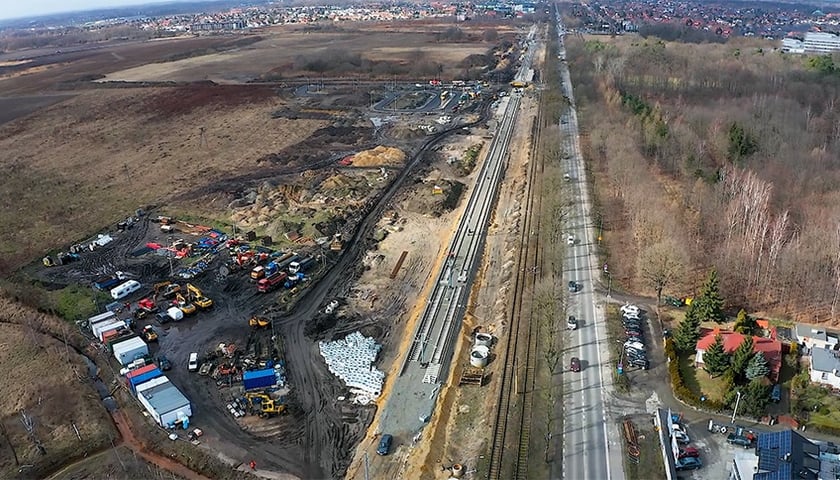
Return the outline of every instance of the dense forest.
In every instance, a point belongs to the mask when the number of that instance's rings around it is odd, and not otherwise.
[[[596,178],[600,219],[614,281],[633,291],[689,296],[696,294],[708,270],[716,267],[728,306],[736,310],[741,307],[798,320],[840,323],[840,314],[840,76],[832,57],[808,57],[781,53],[774,42],[752,39],[733,39],[724,44],[676,43],[630,35],[619,37],[576,37],[567,39],[568,59],[573,78],[585,152]]]

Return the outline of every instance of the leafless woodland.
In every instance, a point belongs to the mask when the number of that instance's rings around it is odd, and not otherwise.
[[[576,38],[567,44],[584,131],[583,144],[598,176],[598,196],[614,278],[631,289],[652,292],[663,286],[664,294],[687,295],[695,294],[709,267],[717,268],[728,305],[799,320],[840,323],[840,108],[840,74],[809,71],[804,58],[774,51],[772,42],[738,39],[721,45],[664,43],[652,38]]]

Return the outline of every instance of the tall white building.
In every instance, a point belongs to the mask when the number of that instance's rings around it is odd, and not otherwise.
[[[806,32],[804,38],[804,48],[806,53],[831,53],[840,51],[840,35],[823,32]]]

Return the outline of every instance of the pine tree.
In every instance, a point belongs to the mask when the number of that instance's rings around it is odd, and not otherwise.
[[[770,373],[769,365],[763,353],[758,351],[751,359],[747,366],[745,375],[747,379],[751,380],[763,378]]]
[[[749,382],[742,391],[740,406],[738,413],[757,418],[763,417],[766,413],[766,407],[769,401],[771,387],[762,383],[761,379],[756,379]]]
[[[732,355],[731,365],[732,371],[736,379],[736,381],[743,378],[747,368],[754,354],[753,349],[753,340],[752,336],[745,336],[743,341],[735,350]]]
[[[745,310],[741,309],[738,314],[733,328],[735,331],[747,335],[752,335],[758,327],[756,320],[752,317],[746,314]]]
[[[700,295],[695,300],[691,305],[697,304],[698,315],[701,320],[712,321],[719,323],[723,322],[725,318],[723,311],[723,300],[720,295],[719,290],[719,284],[716,270],[712,269]]]
[[[693,303],[687,309],[685,317],[679,324],[674,333],[674,344],[677,350],[681,352],[690,352],[696,350],[696,344],[700,337],[700,330],[701,320]]]
[[[713,377],[715,377],[723,374],[729,369],[730,363],[730,356],[724,351],[723,339],[721,335],[716,335],[714,341],[704,353],[703,356],[703,361],[705,365],[705,370]]]

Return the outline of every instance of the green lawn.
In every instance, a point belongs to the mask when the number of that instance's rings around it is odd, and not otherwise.
[[[723,376],[712,378],[701,368],[695,368],[693,362],[694,354],[684,354],[679,356],[681,374],[686,387],[699,396],[704,395],[710,400],[722,402],[726,392]]]

